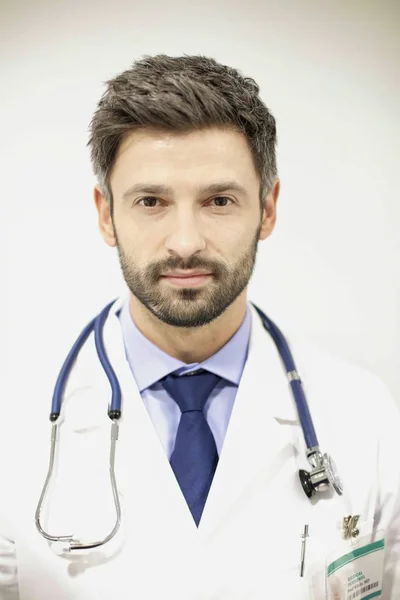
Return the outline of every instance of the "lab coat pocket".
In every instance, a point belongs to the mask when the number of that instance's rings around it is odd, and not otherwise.
[[[316,519],[310,525],[306,548],[306,576],[309,582],[310,594],[310,600],[333,600],[334,596],[328,595],[327,580],[327,568],[331,556],[345,556],[357,548],[363,540],[362,545],[373,543],[376,536],[373,526],[373,519],[364,519],[360,516],[352,531],[346,529],[345,519],[347,519],[347,515],[340,516],[336,515],[336,520],[324,521]],[[339,596],[334,600],[347,600],[347,596]]]
[[[350,600],[372,598],[381,596],[383,584],[383,567],[385,546],[384,531],[376,533],[376,540],[372,543],[369,535],[359,538],[356,545],[351,544],[351,548],[343,550],[335,550],[327,557],[326,570],[327,596],[328,600]]]

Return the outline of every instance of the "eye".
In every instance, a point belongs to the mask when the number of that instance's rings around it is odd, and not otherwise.
[[[216,201],[216,207],[219,208],[223,208],[227,206],[227,204],[223,201],[228,201],[229,203],[233,203],[233,202],[230,198],[222,196],[218,196],[218,197],[213,198],[212,202]],[[222,200],[222,204],[221,202]]]
[[[144,197],[137,203],[140,204],[143,202],[144,202],[143,206],[146,208],[155,208],[156,206],[155,202],[159,201],[159,199],[155,197]]]

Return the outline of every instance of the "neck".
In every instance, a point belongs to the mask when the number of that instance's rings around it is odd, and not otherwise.
[[[202,327],[182,328],[168,325],[162,322],[145,307],[131,294],[130,299],[130,312],[136,326],[145,337],[163,351],[173,357],[187,364],[203,362],[214,354],[230,340],[239,328],[243,321],[246,313],[247,294],[246,289],[225,312],[212,322]]]

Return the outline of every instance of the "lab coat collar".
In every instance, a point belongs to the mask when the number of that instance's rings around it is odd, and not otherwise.
[[[298,422],[298,418],[294,399],[287,378],[285,368],[275,344],[270,335],[265,329],[259,315],[251,302],[248,301],[246,319],[250,311],[251,329],[247,359],[253,363],[253,370],[258,379],[259,375],[263,374],[263,382],[276,392],[268,395],[261,389],[257,394],[263,401],[272,417],[280,421],[287,421]],[[110,317],[115,316],[122,310],[126,301],[126,296],[122,296],[115,301],[110,310]],[[120,342],[114,346],[118,353],[119,357],[125,364],[127,359],[121,334],[119,334]],[[290,344],[287,333],[283,327],[283,333],[296,361],[296,355]],[[286,386],[286,394],[282,392]],[[283,326],[279,325],[281,331]]]

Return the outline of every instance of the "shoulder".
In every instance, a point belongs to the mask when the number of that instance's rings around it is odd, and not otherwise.
[[[400,410],[386,384],[374,373],[360,366],[352,364],[306,340],[294,337],[289,342],[297,363],[303,386],[315,426],[327,441],[327,447],[337,447],[337,452],[345,451],[348,461],[350,455],[362,461],[371,460],[377,465],[377,470],[380,474],[380,484],[388,489],[399,485],[400,470],[395,474],[387,475],[387,465],[392,464],[394,455],[400,455]]]
[[[376,425],[382,416],[386,422],[389,414],[399,420],[400,412],[387,385],[374,373],[359,365],[353,364],[309,341],[292,335],[288,341],[293,352],[297,357],[296,361],[299,367],[300,374],[306,386],[315,386],[320,390],[335,396],[335,407],[343,406],[346,410],[356,411],[358,415],[370,415]]]
[[[341,422],[349,421],[354,424],[361,423],[377,432],[392,429],[394,423],[397,428],[397,436],[400,429],[400,410],[386,384],[375,374],[362,366],[348,362],[325,348],[316,344],[302,335],[291,326],[287,326],[283,323],[276,323],[282,332],[291,352],[298,372],[302,381],[308,402],[313,413],[320,413],[324,420],[331,418]],[[259,332],[264,329],[258,314],[252,310],[254,328]],[[258,345],[258,351],[262,352],[264,344]],[[261,335],[269,336],[265,329]],[[269,344],[266,337],[265,348]]]

